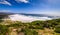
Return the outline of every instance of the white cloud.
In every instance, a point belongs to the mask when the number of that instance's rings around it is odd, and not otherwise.
[[[0,0],[0,4],[6,4],[10,6],[11,6],[11,3],[7,2],[9,1],[4,0]],[[15,0],[13,1],[20,2],[29,3],[29,1],[27,0]]]
[[[51,20],[53,18],[44,17],[40,17],[28,16],[17,14],[13,14],[15,15],[9,15],[9,18],[13,21],[17,21],[26,22],[30,22],[38,20],[43,20],[41,21],[47,20]]]
[[[14,1],[20,2],[29,3],[29,1],[27,0],[16,0]]]
[[[12,5],[7,1],[5,0],[2,0],[1,2],[0,0],[0,4],[6,4],[10,6]]]

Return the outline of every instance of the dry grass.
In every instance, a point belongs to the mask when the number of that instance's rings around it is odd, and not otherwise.
[[[39,35],[60,35],[60,34],[56,33],[51,29],[44,28],[46,29],[42,30],[37,30],[38,34]]]

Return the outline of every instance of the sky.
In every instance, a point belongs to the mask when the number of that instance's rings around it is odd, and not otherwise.
[[[0,0],[0,12],[7,12],[20,13],[27,13],[40,14],[49,14],[52,15],[50,14],[55,15],[60,15],[60,0]]]

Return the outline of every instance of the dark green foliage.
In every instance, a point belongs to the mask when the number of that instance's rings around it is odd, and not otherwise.
[[[35,30],[26,28],[27,29],[25,29],[22,31],[26,34],[24,35],[38,35],[38,34]]]
[[[4,21],[0,19],[0,23]]]
[[[31,22],[31,23],[29,28],[36,29],[43,29],[44,28],[43,25],[44,27],[43,21],[35,21]]]
[[[5,34],[9,31],[7,26],[3,25],[0,25],[0,35],[7,35]]]
[[[19,24],[11,24],[10,27],[19,27]]]
[[[8,28],[11,27],[18,28],[16,29],[21,28],[22,29],[21,32],[24,32],[25,34],[26,35],[37,35],[37,32],[33,29],[42,29],[47,28],[51,29],[52,28],[55,32],[60,33],[60,19],[53,19],[53,20],[41,21],[34,21],[30,23],[25,23],[19,22],[8,25],[0,25],[0,35],[4,35],[8,32]],[[20,32],[20,31],[19,31],[19,32]]]
[[[60,25],[57,25],[55,29],[55,32],[60,33]]]
[[[22,24],[24,23],[19,22],[12,24],[6,26],[10,27],[16,27],[16,28],[24,25]]]
[[[55,28],[55,26],[59,25],[60,21],[59,23],[58,20],[54,19],[56,20],[49,20],[44,22],[44,27],[50,28],[52,28],[50,27]]]
[[[44,27],[40,26],[35,25],[37,26],[32,25],[34,26],[29,26],[30,29],[44,29]]]

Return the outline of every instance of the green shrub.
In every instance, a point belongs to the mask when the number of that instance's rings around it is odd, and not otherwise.
[[[43,29],[44,28],[43,25],[44,27],[44,22],[42,21],[34,21],[32,22],[31,23],[31,24],[29,28],[36,29]]]
[[[60,33],[60,25],[58,25],[57,27],[56,25],[55,32]]]
[[[26,34],[24,35],[38,35],[38,32],[34,31],[36,30],[26,28],[26,30],[25,28],[23,32]]]
[[[9,31],[7,26],[3,25],[0,25],[0,35],[7,35],[5,34]]]
[[[55,32],[60,33],[60,28],[56,28],[58,29],[55,29]]]
[[[32,25],[34,26],[29,26],[30,29],[44,29],[44,27],[40,26]]]

